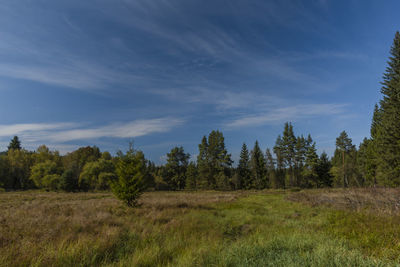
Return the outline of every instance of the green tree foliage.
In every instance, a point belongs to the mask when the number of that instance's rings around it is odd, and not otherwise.
[[[317,169],[318,178],[320,187],[331,187],[333,182],[333,178],[330,172],[330,171],[332,167],[331,161],[329,160],[328,155],[324,152],[320,155],[319,159]]]
[[[88,146],[86,147],[82,147],[70,153],[69,153],[63,157],[63,162],[64,170],[69,170],[73,171],[74,175],[74,180],[76,181],[72,184],[78,185],[79,178],[85,164],[89,162],[97,161],[101,156],[101,155],[100,151],[98,147],[94,146],[92,147]],[[78,191],[79,188],[74,189]]]
[[[198,171],[195,163],[194,162],[190,162],[187,168],[186,173],[186,178],[185,189],[191,190],[195,190],[197,187]]]
[[[236,186],[234,187],[237,189],[247,189],[252,187],[252,179],[250,167],[250,157],[249,152],[245,143],[243,143],[240,155],[240,157],[237,169],[237,173],[235,181]]]
[[[109,153],[103,153],[101,158],[96,161],[91,161],[86,163],[80,175],[79,180],[79,187],[83,190],[105,190],[109,188],[109,182],[116,178],[115,172],[115,168],[110,156]]]
[[[374,151],[374,142],[372,139],[364,138],[363,142],[360,144],[357,157],[357,161],[358,171],[361,176],[360,178],[363,180],[363,185],[368,186],[373,186],[377,184],[376,177],[376,155]]]
[[[199,180],[198,187],[204,189],[215,189],[226,190],[232,188],[231,179],[231,174],[230,172],[232,163],[231,155],[227,153],[225,146],[224,138],[222,132],[218,131],[212,131],[209,135],[208,139],[204,136],[200,145],[199,146],[199,153],[197,161],[199,172]]]
[[[49,160],[45,160],[44,162],[38,163],[34,165],[31,169],[31,173],[30,178],[38,188],[43,188],[51,190],[57,190],[59,187],[61,170],[57,164],[56,162]]]
[[[8,172],[9,178],[11,181],[10,189],[17,190],[24,189],[28,189],[33,187],[33,182],[29,179],[30,175],[30,170],[33,164],[32,153],[27,151],[23,149],[10,149],[7,153],[7,158]]]
[[[272,188],[277,188],[281,187],[280,183],[277,179],[276,171],[275,166],[275,161],[269,148],[267,148],[266,152],[266,156],[265,158],[266,162],[267,180],[268,182],[269,180],[269,184],[268,186]]]
[[[197,159],[197,164],[198,168],[199,178],[197,182],[197,188],[202,189],[206,189],[210,187],[210,168],[208,150],[208,144],[207,137],[203,136],[201,143],[199,145],[199,153]]]
[[[21,150],[21,143],[18,137],[19,136],[14,136],[12,140],[10,142],[8,148],[8,150]]]
[[[275,146],[274,146],[273,150],[276,156],[276,169],[275,173],[276,179],[276,183],[280,188],[284,188],[288,185],[285,182],[286,169],[285,168],[285,162],[283,156],[283,145],[281,136],[279,135],[276,140]]]
[[[124,155],[121,151],[116,164],[116,169],[117,179],[110,181],[111,188],[116,197],[120,199],[128,205],[128,206],[133,207],[137,205],[138,199],[142,193],[146,188],[147,181],[149,178],[149,176],[144,155],[141,151],[135,150],[131,147]]]
[[[317,154],[315,146],[315,142],[308,146],[307,148],[305,160],[305,165],[303,169],[302,174],[304,178],[304,183],[300,185],[303,187],[320,187],[319,177],[317,171],[319,162],[319,158]]]
[[[259,146],[258,141],[256,141],[253,149],[251,153],[250,166],[251,170],[252,182],[250,186],[250,188],[258,189],[262,189],[266,187],[268,183],[267,179],[266,164],[263,152],[262,151]]]
[[[357,152],[355,147],[345,131],[342,131],[336,141],[336,148],[332,162],[333,168],[332,166],[331,172],[334,178],[334,185],[339,186],[345,187],[352,186],[360,186],[360,182],[357,173]]]
[[[68,169],[63,172],[60,178],[59,187],[59,189],[69,192],[75,191],[78,187],[77,182],[75,178],[75,175],[73,170]]]
[[[371,129],[372,138],[376,144],[375,148],[377,151],[377,178],[380,184],[388,186],[400,186],[400,116],[399,118],[400,111],[400,33],[396,32],[391,50],[387,69],[383,76],[383,79],[381,91],[383,97],[380,104],[379,112],[375,112]]]
[[[295,149],[297,141],[293,131],[293,127],[291,123],[287,122],[286,121],[284,128],[282,139],[282,151],[281,149],[283,159],[288,167],[288,184],[291,186],[297,186],[297,181],[295,181],[294,170],[294,166],[293,166],[295,159]]]
[[[186,174],[188,163],[190,156],[189,154],[185,153],[183,147],[174,147],[167,155],[167,162],[164,169],[164,176],[163,174],[164,179],[171,189],[176,190],[180,190],[185,188]]]

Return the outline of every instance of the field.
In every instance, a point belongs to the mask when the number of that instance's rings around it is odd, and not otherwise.
[[[295,192],[284,191],[232,192],[152,192],[143,194],[140,208],[132,209],[126,207],[109,193],[54,193],[37,191],[0,193],[0,266],[7,266],[398,266],[400,262],[400,191],[381,189],[351,189],[345,190],[315,190]]]

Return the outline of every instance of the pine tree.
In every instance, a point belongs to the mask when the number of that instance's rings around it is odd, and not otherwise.
[[[295,150],[294,167],[294,172],[295,180],[297,185],[301,185],[304,184],[303,177],[304,162],[306,158],[306,153],[309,146],[307,141],[303,136],[299,136],[296,140]]]
[[[332,166],[331,162],[328,157],[328,155],[324,152],[320,155],[318,163],[317,170],[317,171],[319,183],[321,187],[331,187],[333,182],[333,178],[330,172]]]
[[[306,153],[304,171],[303,169],[304,182],[301,187],[320,187],[317,170],[319,158],[317,154],[315,146],[315,142],[314,141],[307,149]]]
[[[291,186],[295,186],[297,185],[295,180],[294,173],[294,168],[293,164],[295,160],[295,154],[296,138],[293,131],[293,127],[291,123],[287,122],[286,121],[284,128],[284,130],[282,138],[282,144],[283,148],[282,152],[282,156],[286,163],[289,169],[288,175],[288,184]]]
[[[203,136],[201,143],[199,145],[199,153],[197,158],[198,174],[199,175],[197,183],[197,188],[201,189],[205,189],[209,188],[210,165],[209,164],[208,146],[207,137]]]
[[[167,162],[165,166],[165,171],[164,178],[167,183],[171,189],[175,190],[184,189],[186,177],[185,177],[188,164],[188,159],[189,161],[190,155],[185,153],[183,147],[175,147],[171,149],[170,153],[167,153]]]
[[[286,172],[285,167],[285,162],[283,156],[283,149],[282,139],[280,135],[277,138],[275,145],[273,149],[274,152],[276,156],[276,170],[275,174],[277,183],[279,187],[284,188],[286,187],[285,180]]]
[[[243,143],[240,155],[240,158],[239,163],[237,169],[237,175],[238,179],[237,184],[237,188],[235,189],[248,189],[250,188],[252,183],[251,178],[250,163],[249,152],[245,143]]]
[[[8,150],[21,150],[21,143],[18,137],[19,136],[14,136],[12,140],[11,139],[10,143],[8,147]]]
[[[370,133],[374,135],[373,139],[377,141],[376,146],[378,158],[378,164],[377,177],[380,183],[387,186],[400,186],[400,98],[400,33],[396,32],[394,40],[390,52],[391,56],[389,57],[388,66],[383,76],[381,92],[383,94],[383,98],[380,102],[380,111],[374,113],[379,118],[374,118]]]
[[[251,169],[252,179],[252,186],[250,187],[257,189],[262,189],[266,187],[267,186],[266,175],[266,165],[264,156],[259,146],[258,141],[256,141],[253,149],[251,153],[250,165]]]
[[[355,147],[352,143],[352,139],[348,137],[347,132],[343,131],[336,140],[336,148],[332,162],[333,166],[331,171],[335,179],[335,185],[338,186],[347,187],[350,185],[360,185],[357,175],[356,170],[356,154],[357,152]]]

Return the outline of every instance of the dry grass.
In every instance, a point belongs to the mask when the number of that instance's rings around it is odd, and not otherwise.
[[[383,215],[400,215],[400,188],[352,188],[350,189],[335,189],[313,190],[306,190],[288,195],[287,199],[293,201],[306,203],[313,206],[324,205],[342,210],[365,211]]]
[[[121,242],[128,233],[135,233],[139,239],[145,239],[156,229],[160,231],[173,225],[175,220],[192,209],[212,209],[211,203],[232,201],[245,193],[235,192],[210,192],[200,193],[150,192],[143,195],[140,201],[141,206],[136,209],[129,209],[108,193],[62,193],[33,191],[29,192],[0,193],[0,265],[29,265],[38,264],[43,265],[52,264],[64,254],[66,265],[84,257],[95,257],[91,263],[106,261],[106,257],[114,258],[118,248],[114,252],[112,247]],[[96,255],[89,253],[91,245],[98,249]]]

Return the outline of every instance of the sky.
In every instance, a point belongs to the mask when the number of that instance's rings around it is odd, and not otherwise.
[[[382,78],[395,32],[400,29],[400,2],[396,0],[381,1],[365,0],[113,0],[78,1],[74,0],[19,0],[2,2],[0,8],[0,151],[5,150],[11,138],[18,134],[25,149],[32,150],[43,144],[64,154],[82,146],[95,145],[112,153],[126,150],[130,141],[151,160],[159,164],[165,162],[165,154],[175,146],[181,146],[196,159],[201,138],[216,129],[223,132],[227,148],[237,162],[243,141],[251,148],[257,139],[263,149],[272,148],[286,121],[292,122],[296,136],[311,134],[320,153],[325,151],[331,156],[335,148],[335,138],[345,129],[357,146],[368,135],[374,104],[379,101]]]

